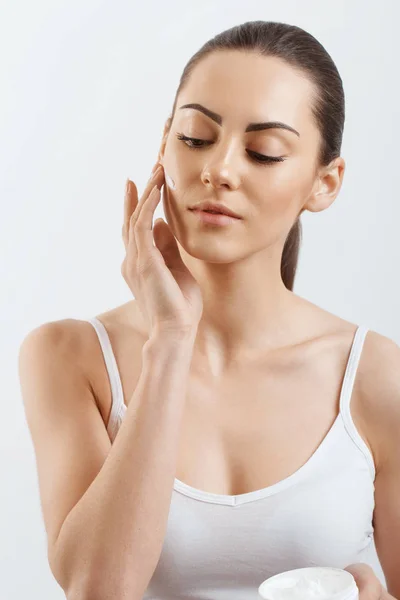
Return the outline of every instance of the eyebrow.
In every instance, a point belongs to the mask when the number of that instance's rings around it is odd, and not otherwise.
[[[273,128],[284,129],[295,133],[299,138],[300,136],[299,132],[290,126],[282,122],[274,121],[266,121],[268,122],[253,123],[249,123],[246,128],[245,132],[259,131]],[[184,109],[189,108],[197,110],[203,113],[214,121],[219,125],[221,125],[223,121],[222,117],[218,114],[198,103],[191,103],[180,106],[180,109]]]

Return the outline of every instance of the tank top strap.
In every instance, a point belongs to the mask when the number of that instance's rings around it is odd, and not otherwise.
[[[340,402],[340,409],[343,414],[348,414],[350,409],[350,403],[356,374],[363,348],[364,342],[368,328],[363,326],[359,326],[356,331],[354,337],[346,367],[344,378],[341,391]]]
[[[374,460],[368,447],[359,433],[355,425],[351,415],[350,404],[356,375],[362,353],[363,348],[366,335],[369,330],[366,326],[360,325],[356,330],[348,359],[340,396],[340,412],[346,430],[348,434],[364,455],[367,460],[370,471],[373,478],[375,477],[375,471]]]
[[[123,410],[124,405],[123,390],[118,368],[108,333],[101,321],[95,317],[87,319],[87,320],[94,328],[98,336],[104,359],[110,383],[112,399],[112,406],[107,428],[113,440],[116,432],[114,430],[118,425],[117,418]]]

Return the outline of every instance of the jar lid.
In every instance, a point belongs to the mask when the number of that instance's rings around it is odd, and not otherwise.
[[[259,596],[264,600],[293,600],[305,598],[315,600],[358,600],[358,588],[352,574],[345,570],[331,567],[310,567],[291,570],[277,574],[262,582],[258,589]]]

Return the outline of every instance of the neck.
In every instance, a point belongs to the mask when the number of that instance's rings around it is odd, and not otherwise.
[[[296,339],[299,320],[300,304],[304,307],[304,301],[285,287],[280,274],[280,255],[275,257],[266,257],[255,254],[243,260],[229,263],[211,263],[194,258],[181,249],[182,258],[200,286],[203,300],[203,313],[198,327],[194,350],[195,356],[215,370],[215,363],[226,364],[233,358],[255,355],[261,351],[276,348]]]

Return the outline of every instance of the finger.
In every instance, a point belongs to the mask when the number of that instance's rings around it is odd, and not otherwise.
[[[134,228],[139,220],[143,208],[146,204],[150,194],[155,185],[160,189],[164,181],[164,173],[161,164],[155,171],[152,176],[149,180],[144,192],[140,200],[131,216],[131,222],[133,219],[133,226]],[[152,219],[154,208],[150,217],[150,230],[152,226]],[[131,231],[131,228],[128,229]]]
[[[161,198],[161,191],[157,185],[155,185],[147,199],[143,204],[137,218],[132,227],[133,235],[135,236],[138,255],[148,255],[154,252],[153,237],[152,227],[154,212]]]
[[[132,215],[138,206],[138,194],[136,184],[128,178],[126,182],[124,204],[124,219],[122,229],[122,235],[125,247],[126,250],[130,239],[129,238],[130,220]],[[155,182],[159,180],[157,169],[161,166],[158,162],[154,165],[153,169],[142,196],[148,196],[153,186],[153,180],[156,176]]]
[[[147,183],[143,193],[139,201],[134,208],[130,216],[131,221],[133,217],[134,222],[136,222],[140,214],[141,210],[154,186],[158,180],[159,170],[157,167],[156,170],[153,174],[149,179]],[[127,229],[130,230],[130,227]]]
[[[135,184],[128,178],[126,182],[124,201],[124,217],[122,231],[122,235],[125,248],[127,250],[129,239],[129,232],[130,218],[133,212],[137,205],[137,189]]]
[[[142,197],[139,202],[137,207],[135,210],[135,219],[138,219],[141,211],[150,193],[156,184],[160,189],[164,181],[164,172],[162,166],[159,164],[150,178],[147,184]]]
[[[169,269],[186,270],[186,267],[181,257],[176,239],[167,223],[161,218],[154,223],[153,232],[153,236],[155,244],[164,258],[164,262]]]
[[[382,585],[371,567],[364,563],[357,563],[350,565],[344,569],[352,574],[355,580],[360,593],[360,600],[381,600],[382,590]]]

